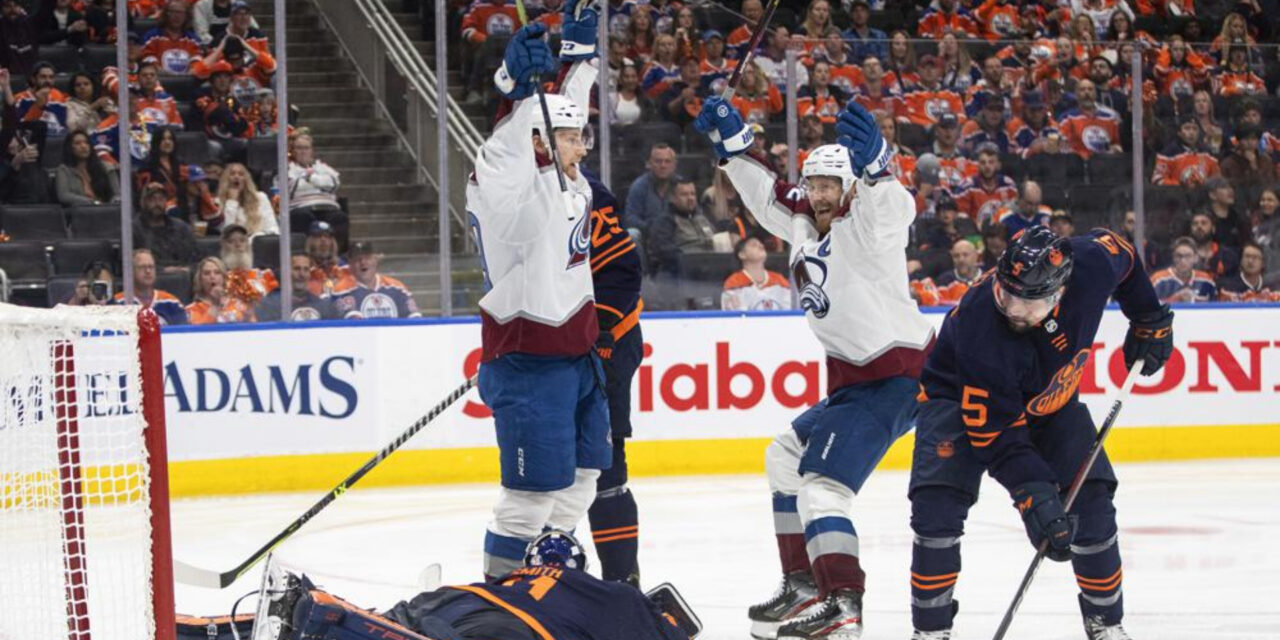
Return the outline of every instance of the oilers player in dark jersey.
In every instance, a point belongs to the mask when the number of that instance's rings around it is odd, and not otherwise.
[[[271,640],[388,640],[602,640],[689,640],[699,633],[702,625],[672,586],[665,584],[646,595],[628,584],[599,580],[586,572],[586,559],[579,544],[570,534],[552,530],[535,539],[526,552],[524,566],[489,582],[444,587],[420,594],[379,614],[356,606],[315,587],[307,578],[284,573],[269,564],[265,591],[270,595],[260,602],[257,625],[271,629]],[[256,627],[253,638],[263,640]]]
[[[1158,372],[1172,352],[1172,311],[1158,300],[1132,245],[1114,233],[1099,229],[1083,236],[1064,238],[1043,227],[1031,227],[1016,236],[987,277],[972,287],[945,319],[935,347],[922,372],[919,414],[909,493],[912,503],[911,525],[915,534],[911,572],[913,640],[949,640],[957,604],[953,596],[960,572],[960,539],[969,508],[975,502],[984,470],[1011,493],[1033,547],[1047,541],[1049,559],[1071,562],[1081,590],[1078,600],[1089,640],[1128,640],[1123,627],[1122,575],[1113,497],[1118,480],[1104,451],[1092,467],[1068,517],[1061,498],[1083,463],[1097,433],[1088,410],[1078,399],[1079,384],[1106,304],[1113,297],[1131,323],[1122,349],[1127,367],[1142,360],[1144,376]]]
[[[602,564],[602,577],[606,580],[629,582],[639,587],[638,548],[638,512],[635,500],[627,485],[628,477],[625,442],[633,433],[630,419],[632,379],[642,359],[643,339],[638,319],[644,305],[641,298],[642,266],[636,244],[620,223],[623,211],[614,194],[590,172],[583,171],[592,191],[590,262],[599,330],[596,348],[605,372],[604,390],[609,410],[613,452],[611,468],[602,471],[597,481],[597,493],[588,513],[594,544]]]

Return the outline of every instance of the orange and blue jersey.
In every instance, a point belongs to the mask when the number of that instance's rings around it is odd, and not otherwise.
[[[845,96],[852,95],[856,89],[864,83],[865,78],[861,68],[853,64],[846,57],[846,62],[842,64],[829,63],[830,78],[831,84],[837,86]]]
[[[972,276],[968,278],[961,276],[955,269],[951,269],[941,274],[935,282],[935,286],[939,305],[950,306],[958,305],[965,294],[969,289],[980,281],[983,276],[981,269],[975,268]]]
[[[951,193],[957,193],[966,181],[978,175],[977,163],[957,153],[950,156],[937,155],[939,167],[939,185]]]
[[[988,190],[979,175],[964,182],[959,189],[954,191],[956,203],[960,211],[965,212],[971,220],[980,227],[984,226],[987,220],[995,217],[997,212],[1018,198],[1018,191],[1015,183],[1008,175],[996,174],[994,178],[994,186]]]
[[[379,274],[374,287],[369,287],[357,280],[350,271],[333,286],[332,299],[335,308],[343,318],[394,318],[417,317],[421,315],[412,294],[402,282],[395,278]]]
[[[920,84],[920,78],[917,72],[909,70],[891,70],[885,72],[882,83],[892,91],[900,95],[914,90]]]
[[[1005,0],[986,0],[973,10],[973,15],[981,27],[985,38],[990,41],[1013,39],[1022,36],[1021,17],[1016,3],[1012,3]]]
[[[609,324],[614,330],[615,341],[636,325],[642,305],[640,296],[643,276],[640,256],[634,240],[620,223],[622,216],[622,205],[610,191],[593,174],[583,171],[592,189],[592,208],[590,262],[592,272],[595,303],[598,315],[602,312],[618,316]]]
[[[961,146],[971,155],[975,156],[983,147],[994,146],[1000,154],[1010,153],[1016,148],[1005,127],[1001,126],[994,132],[984,129],[976,119],[965,122],[961,134]]]
[[[1216,284],[1218,291],[1218,300],[1225,302],[1250,302],[1259,303],[1280,302],[1280,291],[1274,291],[1263,283],[1260,276],[1258,284],[1252,284],[1246,281],[1243,274],[1238,274],[1234,276],[1220,279]]]
[[[932,90],[921,88],[905,93],[903,97],[904,114],[907,121],[928,128],[936,124],[941,115],[948,113],[953,113],[962,124],[967,119],[960,93],[940,87]]]
[[[1267,94],[1265,81],[1247,68],[1239,72],[1233,72],[1229,70],[1225,70],[1214,77],[1215,93],[1221,97],[1230,98],[1241,96],[1261,96]]]
[[[751,96],[741,93],[736,93],[732,99],[732,104],[739,112],[746,123],[767,123],[773,115],[781,113],[785,106],[781,94],[775,85],[768,83],[766,91],[762,94]]]
[[[463,39],[472,44],[481,44],[490,36],[508,36],[512,34],[519,28],[520,22],[517,9],[514,3],[498,2],[490,2],[483,0],[478,0],[469,7],[462,20],[461,26]]]
[[[991,222],[998,222],[1006,227],[1006,237],[1010,239],[1024,229],[1035,226],[1048,226],[1053,211],[1046,205],[1039,205],[1034,213],[1029,218],[1022,215],[1014,210],[1012,205],[998,209],[991,218]]]
[[[954,13],[948,13],[938,9],[930,9],[920,18],[917,29],[917,34],[922,37],[940,39],[947,33],[954,33],[959,39],[978,38],[984,36],[984,30],[977,20],[966,10],[958,8]]]
[[[1011,152],[1025,154],[1036,140],[1052,134],[1060,133],[1056,123],[1049,115],[1042,126],[1036,127],[1019,118],[1014,118],[1008,123],[1007,128],[1012,144]]]
[[[1113,297],[1127,317],[1158,311],[1160,303],[1131,244],[1111,231],[1096,229],[1085,235],[1070,238],[1074,266],[1059,303],[1042,323],[1024,333],[1011,330],[995,302],[992,277],[985,277],[972,286],[944,321],[935,348],[927,360],[921,380],[923,400],[945,399],[959,404],[969,443],[976,457],[1003,486],[1012,487],[1031,481],[1055,482],[1054,472],[1033,446],[1031,432],[1045,419],[1078,399],[1078,392],[1105,308]]]
[[[1218,299],[1218,291],[1213,276],[1208,272],[1194,269],[1188,278],[1181,278],[1171,267],[1155,272],[1150,279],[1155,291],[1161,301],[1166,302],[1209,302]],[[1190,298],[1186,296],[1190,291]]]
[[[714,64],[704,57],[699,64],[699,71],[703,88],[717,95],[721,94],[727,86],[728,79],[732,73],[734,66],[733,61],[722,57],[720,65]]]
[[[153,122],[161,126],[170,125],[183,126],[183,120],[177,108],[176,100],[170,94],[158,88],[149,96],[140,96],[138,107],[144,121]]]
[[[192,63],[202,57],[202,50],[198,38],[194,32],[186,31],[172,37],[162,27],[154,27],[143,35],[141,39],[143,44],[142,59],[153,57],[157,59],[162,71],[174,74],[187,74]]]
[[[802,117],[812,114],[817,115],[824,124],[834,124],[842,108],[843,103],[847,100],[834,85],[828,85],[828,89],[825,95],[820,95],[809,86],[802,87],[797,98],[797,116]]]
[[[119,137],[118,114],[113,113],[102,120],[90,134],[90,139],[97,154],[105,163],[114,164],[119,161]],[[145,160],[149,155],[153,133],[161,128],[156,122],[145,120],[131,123],[129,147],[133,160],[139,163]]]
[[[892,117],[896,120],[902,115],[903,107],[901,97],[882,82],[879,93],[875,93],[864,83],[855,88],[852,94],[852,99],[872,113],[879,111]]]
[[[15,111],[18,118],[25,122],[39,121],[47,124],[49,135],[60,135],[66,131],[67,117],[67,106],[68,96],[55,88],[51,88],[46,103],[43,107],[37,104],[35,93],[30,89],[23,91],[15,96]]]
[[[1168,186],[1198,186],[1209,178],[1220,175],[1220,167],[1216,158],[1205,152],[1188,147],[1180,143],[1175,143],[1157,155],[1152,178],[1152,184]]]
[[[155,289],[149,306],[158,316],[162,325],[183,325],[188,324],[188,317],[187,312],[180,300],[172,294],[166,291]],[[117,292],[114,296],[112,304],[125,304],[123,292]],[[141,305],[141,301],[135,297],[132,301],[126,304]]]
[[[1090,115],[1076,108],[1065,113],[1060,120],[1059,129],[1076,153],[1087,159],[1094,153],[1108,153],[1112,145],[1119,144],[1121,140],[1119,128],[1120,120],[1119,115],[1113,110],[1100,106]]]
[[[669,67],[664,66],[656,62],[651,62],[642,75],[641,88],[645,95],[651,99],[657,99],[679,81],[681,76],[679,66],[674,64]]]
[[[209,302],[200,300],[195,301],[185,307],[191,324],[209,324],[255,322],[256,320],[252,309],[236,298],[227,298],[222,306],[216,310]]]

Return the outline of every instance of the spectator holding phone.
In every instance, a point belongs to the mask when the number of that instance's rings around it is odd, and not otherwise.
[[[82,277],[78,280],[76,288],[70,297],[62,303],[73,306],[95,306],[108,304],[114,295],[114,275],[110,266],[106,262],[95,261],[87,266]]]
[[[47,174],[40,165],[40,147],[43,142],[43,129],[23,128],[12,130],[4,149],[3,161],[0,161],[0,202],[7,204],[42,204],[51,202],[51,185]]]

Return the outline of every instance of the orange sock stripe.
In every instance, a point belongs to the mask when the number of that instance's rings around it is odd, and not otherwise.
[[[959,579],[957,578],[937,584],[927,585],[919,582],[914,579],[910,581],[913,587],[923,590],[936,590],[955,585]]]
[[[638,538],[638,533],[630,533],[628,534],[622,534],[610,537],[593,537],[593,542],[597,544],[622,540]]]
[[[957,578],[960,572],[946,574],[930,575],[924,575],[911,572],[911,578],[924,581],[934,581]]]
[[[1097,579],[1089,578],[1076,574],[1078,582],[1100,584],[1113,581],[1122,576],[1122,569],[1118,569],[1114,574],[1105,578],[1099,578]]]
[[[630,532],[638,531],[638,525],[632,525],[623,527],[593,531],[592,532],[593,537],[604,536],[617,533]]]
[[[1119,587],[1122,581],[1122,572],[1118,571],[1110,577],[1105,579],[1088,579],[1077,575],[1077,582],[1081,589],[1104,592],[1113,590]]]

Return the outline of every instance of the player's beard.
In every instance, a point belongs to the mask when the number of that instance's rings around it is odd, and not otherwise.
[[[248,269],[252,267],[252,256],[250,251],[247,250],[243,251],[229,251],[223,253],[223,261],[228,270],[243,269]]]

